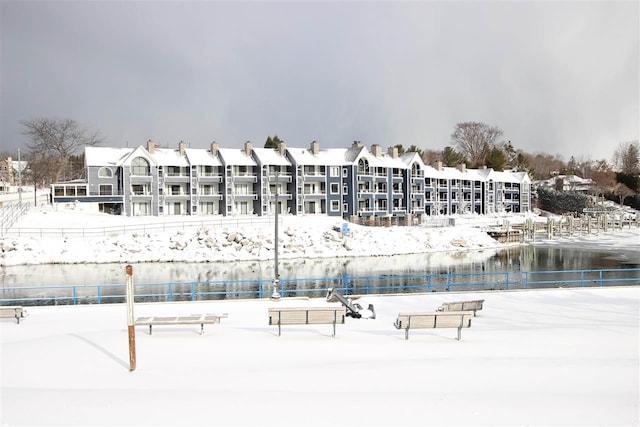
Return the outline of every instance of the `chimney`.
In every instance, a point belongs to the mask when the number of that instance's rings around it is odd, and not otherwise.
[[[211,144],[210,148],[211,154],[214,157],[216,157],[218,152],[219,146],[217,142],[215,141],[214,140]]]
[[[381,153],[381,146],[377,144],[375,144],[371,146],[371,153],[376,157],[380,157]]]
[[[434,164],[434,168],[439,171],[442,171],[443,165],[442,161],[436,161]]]
[[[315,141],[314,140],[311,144],[310,148],[311,152],[313,155],[317,155],[319,154],[320,146],[319,142]]]
[[[284,142],[279,142],[278,146],[278,150],[281,156],[285,156],[286,150],[286,143]]]
[[[159,146],[150,139],[147,142],[147,152],[148,150],[149,154],[153,154],[156,148]]]
[[[465,173],[466,173],[466,164],[464,163],[460,163],[462,164],[458,164],[457,168],[460,172]]]
[[[247,156],[251,156],[252,152],[252,144],[250,141],[246,141],[244,145],[244,149],[245,153]]]
[[[397,146],[393,146],[388,148],[388,153],[391,158],[398,158],[398,148]]]
[[[352,148],[359,148],[363,147],[363,145],[361,141],[354,141],[352,145]]]
[[[187,145],[187,143],[183,141],[180,141],[178,145],[179,154],[182,156],[186,155],[185,154],[185,150]]]

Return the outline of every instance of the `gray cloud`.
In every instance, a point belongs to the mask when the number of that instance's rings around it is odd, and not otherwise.
[[[291,146],[307,146],[311,140],[319,140],[324,147],[345,147],[357,139],[369,144],[416,146],[439,151],[449,144],[455,123],[473,120],[500,127],[517,148],[581,159],[610,158],[619,142],[639,139],[639,2],[158,2],[1,2],[1,150],[26,146],[19,121],[34,117],[72,118],[104,135],[108,146],[136,146],[151,138],[165,146],[176,146],[179,140],[188,141],[192,147],[206,147],[213,139],[228,147],[239,147],[247,139],[261,146],[268,135],[277,134]]]

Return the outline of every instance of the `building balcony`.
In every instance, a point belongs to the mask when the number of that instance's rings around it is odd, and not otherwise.
[[[182,183],[186,183],[190,182],[190,177],[187,175],[165,175],[162,181],[162,182],[166,184],[175,183],[177,184]]]
[[[236,175],[229,177],[229,181],[235,183],[256,183],[257,181],[257,176],[253,175]]]
[[[222,194],[199,194],[193,197],[197,197],[198,200],[202,202],[213,201],[217,201],[222,200],[223,196]]]
[[[195,177],[197,178],[198,182],[203,183],[222,183],[223,181],[223,177],[219,175],[199,175]]]
[[[150,183],[154,180],[152,176],[146,175],[130,175],[130,183],[133,184],[139,184]]]

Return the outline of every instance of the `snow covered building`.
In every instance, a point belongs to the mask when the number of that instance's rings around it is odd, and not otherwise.
[[[307,148],[288,148],[283,142],[275,149],[255,148],[247,141],[241,149],[220,148],[215,141],[206,149],[192,149],[180,141],[177,150],[161,148],[151,140],[145,146],[126,148],[85,147],[86,181],[52,184],[52,199],[53,203],[93,203],[99,211],[130,216],[159,215],[249,215],[266,216],[276,213],[297,215],[320,214],[372,222],[381,221],[405,223],[431,216],[463,213],[526,212],[531,209],[531,182],[527,173],[509,171],[499,172],[488,168],[468,169],[463,165],[445,168],[441,163],[431,166],[425,164],[417,153],[412,152],[399,155],[396,146],[384,153],[378,144],[369,149],[357,140],[348,148],[322,149],[316,140]]]

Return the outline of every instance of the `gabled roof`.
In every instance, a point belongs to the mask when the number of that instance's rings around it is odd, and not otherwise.
[[[85,164],[90,167],[91,166],[97,167],[102,166],[116,166],[121,164],[124,158],[133,152],[134,148],[122,148],[100,147],[85,147]]]
[[[149,161],[149,162],[155,166],[157,166],[157,163],[154,157],[148,152],[146,148],[141,145],[122,156],[115,165],[129,165],[134,158],[138,157],[142,157]]]
[[[377,167],[396,168],[407,169],[407,165],[399,158],[401,157],[394,158],[384,153],[378,156],[373,155],[365,146],[358,146],[350,148],[347,158],[352,158],[351,163],[356,163],[363,158],[367,160],[370,166]]]
[[[424,169],[426,165],[419,154],[419,153],[415,152],[411,151],[413,152],[406,152],[399,156],[400,160],[409,168],[415,163],[418,163],[421,169]]]

